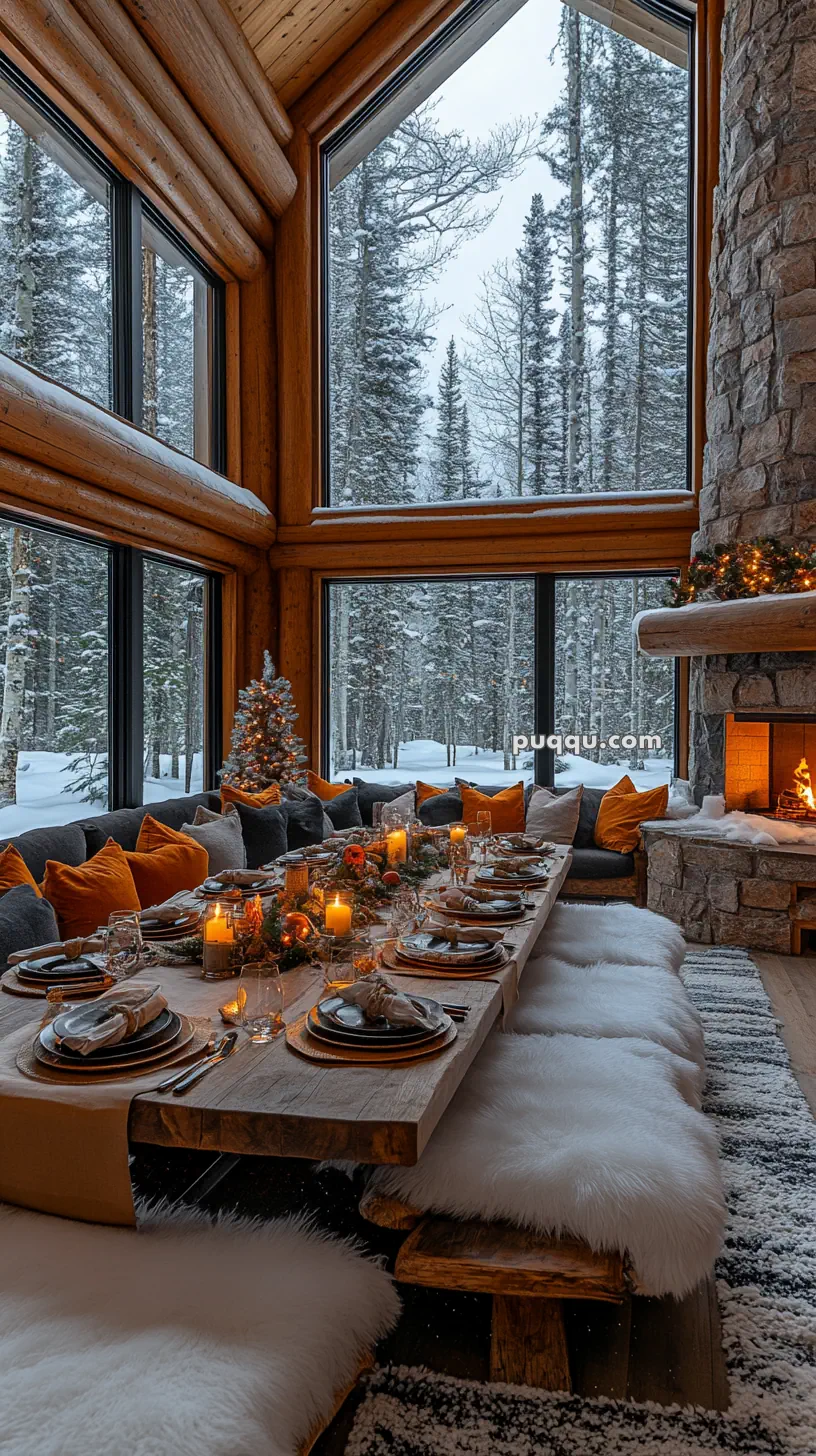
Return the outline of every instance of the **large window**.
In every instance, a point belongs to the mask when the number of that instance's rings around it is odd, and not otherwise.
[[[119,807],[164,799],[212,786],[220,763],[220,686],[217,680],[218,579],[145,555],[129,547],[97,544],[67,532],[39,529],[22,520],[0,519],[0,838],[30,828],[67,822]]]
[[[688,320],[691,19],[668,4],[631,5],[616,31],[572,6],[547,0],[475,0],[324,148],[326,355],[324,372],[327,500],[337,506],[532,497],[555,494],[680,489],[688,485]]]
[[[223,469],[223,287],[152,207],[11,63],[0,57],[0,350],[126,418],[185,453],[217,469]]]
[[[675,666],[670,660],[647,658],[638,652],[631,633],[634,614],[665,600],[666,578],[621,576],[562,579],[541,575],[534,577],[465,578],[327,583],[325,603],[327,658],[324,766],[332,776],[401,783],[418,778],[436,785],[452,784],[457,776],[475,783],[531,782],[610,787],[628,773],[639,789],[670,781],[675,769]]]

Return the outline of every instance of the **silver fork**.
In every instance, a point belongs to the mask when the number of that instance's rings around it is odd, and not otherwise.
[[[201,1067],[217,1051],[223,1049],[227,1033],[217,1038],[215,1033],[212,1033],[202,1056],[196,1062],[185,1066],[168,1077],[153,1090],[157,1092],[163,1092],[168,1090],[192,1071]]]
[[[185,1092],[216,1066],[223,1062],[240,1050],[242,1045],[249,1045],[248,1038],[243,1044],[237,1044],[237,1033],[228,1033],[226,1040],[228,1044],[224,1046],[222,1050],[211,1055],[206,1061],[173,1087],[172,1093],[175,1097]]]

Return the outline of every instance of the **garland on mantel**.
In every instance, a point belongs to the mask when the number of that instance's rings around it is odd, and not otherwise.
[[[816,590],[816,544],[806,543],[786,545],[775,538],[759,538],[752,542],[738,542],[730,545],[719,544],[711,550],[700,551],[692,557],[686,577],[672,579],[667,605],[678,607],[694,602],[749,598],[764,594],[795,593]]]

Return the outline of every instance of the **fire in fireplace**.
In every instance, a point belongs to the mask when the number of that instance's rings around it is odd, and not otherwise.
[[[725,795],[727,808],[798,820],[816,820],[816,797],[811,776],[811,766],[816,773],[816,716],[777,714],[736,713],[727,715],[725,727]]]

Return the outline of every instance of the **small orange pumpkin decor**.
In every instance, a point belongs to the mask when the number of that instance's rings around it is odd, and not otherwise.
[[[283,916],[281,923],[280,944],[282,948],[290,948],[298,942],[302,943],[309,940],[315,933],[315,928],[307,915],[301,912],[289,912]]]

